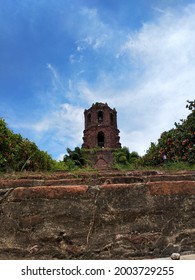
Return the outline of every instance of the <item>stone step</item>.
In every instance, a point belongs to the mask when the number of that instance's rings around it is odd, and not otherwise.
[[[34,179],[25,179],[7,180],[0,180],[0,188],[9,188],[26,187],[43,186],[62,185],[79,185],[83,183],[84,181],[85,180],[81,179],[77,178],[79,179],[59,179],[53,180],[47,179],[38,179],[40,180]]]
[[[181,174],[183,173],[173,174],[164,174],[146,175],[136,172],[120,173],[116,173],[113,177],[113,173],[108,174],[103,172],[98,174],[94,173],[90,174],[81,174],[76,178],[68,175],[66,179],[64,174],[56,175],[56,174],[49,176],[50,175],[44,176],[34,176],[22,177],[18,178],[13,176],[9,179],[8,177],[2,178],[0,180],[0,189],[7,188],[27,187],[40,186],[49,186],[56,185],[54,186],[77,185],[86,184],[90,186],[96,185],[109,184],[126,184],[146,182],[177,181],[195,181],[195,173],[188,174],[188,173]]]
[[[146,181],[152,181],[150,182],[161,181],[182,181],[186,180],[191,181],[195,181],[195,174],[168,174],[166,175],[162,175],[146,176],[148,177],[144,176],[144,177]]]
[[[117,190],[121,191],[122,190],[135,189],[141,189],[145,192],[148,191],[151,196],[166,196],[183,194],[195,195],[195,182],[189,181],[179,181],[175,182],[166,181],[162,182],[158,182],[136,183],[127,184],[129,183],[120,184],[122,183],[112,184],[103,184],[99,186],[90,186],[82,184],[83,185],[67,185],[61,186],[57,185],[49,186],[44,186],[22,187],[17,187],[12,191],[10,196],[9,201],[16,201],[28,199],[39,199],[43,198],[54,199],[62,199],[66,196],[79,195],[85,195],[88,191],[89,195],[94,194],[98,192],[104,191],[109,192],[112,190],[115,192]],[[1,194],[4,196],[10,190],[6,189],[4,193]]]

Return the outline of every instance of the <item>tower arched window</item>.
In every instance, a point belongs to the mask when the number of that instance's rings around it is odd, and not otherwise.
[[[91,114],[90,112],[87,116],[87,122],[89,126],[91,123]]]
[[[99,131],[97,137],[98,147],[103,148],[104,148],[105,144],[105,138],[104,133],[100,131],[100,133]]]
[[[102,123],[103,121],[103,111],[98,111],[97,117],[98,121],[98,123]]]
[[[110,113],[110,124],[113,125],[114,123],[114,117],[112,113]]]

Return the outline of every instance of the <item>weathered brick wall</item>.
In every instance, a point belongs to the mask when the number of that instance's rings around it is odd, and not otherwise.
[[[100,132],[104,134],[104,148],[120,148],[121,146],[120,142],[119,131],[117,127],[117,113],[115,109],[111,109],[107,104],[101,103],[96,103],[98,104],[93,104],[92,107],[87,110],[86,109],[84,113],[85,119],[85,125],[83,141],[83,147],[86,148],[93,148],[98,147],[98,133],[101,133]],[[98,117],[98,113],[101,112],[102,116],[101,121]]]
[[[101,148],[103,149],[96,150],[95,152],[89,151],[86,150],[85,153],[88,159],[91,163],[94,168],[100,169],[104,169],[111,168],[114,160],[113,155],[114,149],[107,149]]]
[[[195,183],[193,175],[181,176],[174,175],[174,180],[167,176],[147,176],[133,175],[128,173],[123,175],[113,174],[108,176],[103,174],[95,173],[90,176],[85,174],[78,178],[69,179],[64,175],[59,175],[58,179],[54,178],[40,178],[33,180],[29,178],[20,180],[16,178],[11,181],[7,179],[1,181],[0,196],[0,259],[123,259],[168,256],[173,252],[191,252],[195,250]],[[77,185],[66,185],[71,183]]]
[[[118,133],[119,135],[119,130],[114,128],[105,126],[103,124],[101,125],[96,127],[92,127],[88,130],[85,130],[84,133],[84,142],[83,147],[86,148],[94,148],[98,147],[98,134],[99,132],[103,132],[105,137],[104,146],[104,148],[120,148],[121,146],[121,144],[119,142],[119,138]]]

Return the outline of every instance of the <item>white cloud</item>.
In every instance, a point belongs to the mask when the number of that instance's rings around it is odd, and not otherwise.
[[[47,114],[43,116],[41,120],[33,123],[20,123],[16,128],[22,128],[26,130],[30,130],[33,134],[32,140],[34,139],[40,148],[43,145],[47,147],[47,151],[54,154],[56,159],[62,159],[62,153],[64,156],[67,147],[72,148],[82,145],[82,133],[84,128],[83,117],[84,108],[66,103],[62,104],[54,110],[49,109]]]
[[[157,16],[153,21],[143,24],[142,28],[133,33],[121,30],[119,25],[114,31],[112,26],[104,23],[97,10],[85,9],[81,12],[84,20],[76,42],[75,52],[69,56],[73,72],[64,80],[52,65],[48,63],[48,68],[52,75],[52,87],[50,92],[51,102],[48,108],[48,113],[43,115],[41,119],[29,127],[39,134],[44,132],[44,136],[51,135],[52,139],[49,150],[58,150],[58,155],[62,154],[62,149],[68,147],[73,148],[82,143],[82,133],[84,126],[83,110],[96,101],[107,102],[110,107],[116,107],[118,114],[118,126],[121,132],[121,144],[129,147],[131,151],[135,150],[142,154],[147,150],[151,142],[155,142],[163,131],[170,129],[174,126],[174,122],[186,116],[189,112],[185,109],[186,101],[194,99],[195,85],[194,75],[195,71],[195,5],[191,5],[180,11],[169,10],[157,11]],[[96,72],[96,76],[86,74],[94,71],[91,55],[87,58],[88,51],[93,52],[94,58],[97,53],[100,60]],[[87,65],[82,62],[89,59]],[[83,66],[78,67],[77,61]]]
[[[82,26],[79,33],[79,40],[77,40],[76,45],[76,51],[80,53],[81,53],[90,47],[93,51],[94,50],[104,49],[108,47],[107,44],[109,44],[110,40],[112,40],[114,35],[114,30],[107,24],[102,20],[100,14],[99,14],[97,9],[90,9],[85,7],[81,9],[79,16],[81,16],[80,20],[82,21]]]
[[[56,159],[58,161],[62,161],[64,157],[65,153],[61,153],[61,155],[60,153]]]
[[[194,76],[195,70],[195,5],[191,5],[180,11],[170,11],[161,13],[155,21],[144,24],[142,28],[135,33],[126,34],[126,39],[120,40],[121,45],[117,52],[112,46],[117,44],[112,41],[118,38],[112,38],[110,45],[110,52],[117,60],[113,61],[113,68],[121,64],[118,71],[109,73],[99,71],[99,74],[95,85],[85,81],[79,82],[77,86],[80,93],[80,97],[88,103],[96,101],[105,101],[112,107],[116,107],[118,111],[119,122],[119,129],[121,129],[121,140],[122,144],[131,147],[143,154],[148,147],[151,141],[156,141],[163,131],[170,129],[174,126],[174,122],[186,116],[189,112],[185,109],[186,99],[194,100],[195,84]]]
[[[46,131],[53,130],[55,131],[55,135],[54,138],[55,138],[59,141],[60,141],[64,142],[67,136],[68,136],[75,145],[79,145],[77,144],[80,143],[81,136],[81,128],[83,125],[83,113],[84,109],[78,106],[69,104],[68,103],[64,103],[59,106],[59,108],[56,108],[56,111],[51,112],[47,115],[44,118],[44,119],[37,123],[33,125],[33,127],[36,131],[45,133]]]
[[[138,88],[135,88],[137,95],[142,97],[144,102],[141,102],[145,105],[150,105],[148,101],[148,97],[152,97],[155,103],[155,98],[162,102],[157,106],[152,109],[157,109],[159,113],[169,117],[172,113],[176,118],[180,109],[185,106],[186,99],[192,99],[194,96],[195,84],[193,76],[195,69],[195,55],[193,50],[195,49],[195,24],[194,20],[195,12],[195,6],[191,6],[190,8],[184,10],[182,14],[175,13],[170,16],[166,14],[161,17],[156,23],[145,24],[142,29],[123,45],[123,49],[129,58],[139,63],[140,73],[140,84]],[[178,110],[170,113],[171,107]]]
[[[49,64],[47,64],[47,68],[50,70],[52,77],[52,87],[51,91],[52,95],[56,94],[57,92],[57,95],[61,94],[65,94],[66,90],[65,84],[64,81],[53,65]]]

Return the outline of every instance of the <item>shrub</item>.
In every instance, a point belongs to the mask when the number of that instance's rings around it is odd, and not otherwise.
[[[67,148],[67,155],[65,155],[63,160],[65,164],[69,170],[73,170],[77,168],[80,168],[86,165],[87,163],[87,159],[83,149],[77,147],[73,150]]]
[[[123,148],[118,149],[113,153],[114,159],[114,167],[119,168],[117,169],[130,168],[134,168],[138,161],[140,157],[137,152],[133,151],[134,152],[129,152],[129,149],[127,147],[123,147]]]
[[[41,170],[51,170],[54,162],[50,155],[45,152],[39,150],[35,143],[32,142],[18,134],[13,133],[8,127],[4,119],[0,119],[0,171],[7,171],[11,170],[18,171],[23,171],[24,169],[32,171]]]
[[[186,101],[189,103],[185,106],[192,112],[188,116],[186,120],[180,120],[180,123],[175,123],[175,128],[168,131],[162,133],[159,139],[157,144],[152,143],[146,154],[143,158],[144,165],[157,165],[163,163],[163,155],[167,155],[166,156],[169,162],[186,162],[191,164],[195,164],[195,101]]]

